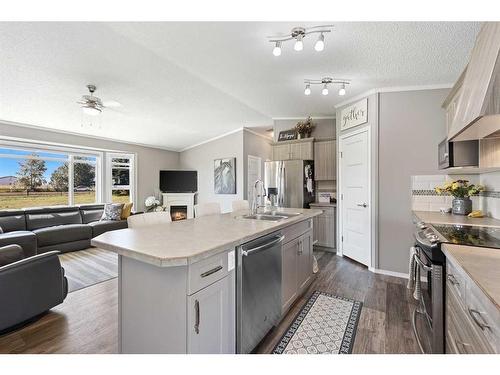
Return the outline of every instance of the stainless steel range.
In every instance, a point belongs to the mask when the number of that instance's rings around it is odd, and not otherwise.
[[[420,284],[419,297],[419,306],[414,310],[412,322],[418,344],[423,352],[436,353],[444,353],[445,347],[444,307],[445,295],[445,275],[446,259],[441,249],[441,243],[449,243],[468,246],[476,246],[496,248],[500,248],[500,229],[485,227],[461,225],[437,224],[427,224],[419,221],[414,235],[415,239],[414,249],[416,266],[424,282]],[[430,335],[430,341],[426,343],[425,337]],[[423,334],[427,330],[429,334]]]

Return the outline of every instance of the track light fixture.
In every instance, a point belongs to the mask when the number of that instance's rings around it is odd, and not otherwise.
[[[314,49],[319,52],[324,50],[325,42],[325,38],[324,34],[332,31],[333,25],[324,25],[320,26],[316,26],[308,28],[300,27],[296,27],[292,29],[290,33],[286,35],[274,36],[268,36],[269,42],[276,44],[273,50],[273,56],[281,56],[281,46],[283,42],[291,40],[295,40],[294,47],[293,47],[295,51],[302,51],[304,46],[303,40],[307,35],[312,34],[320,34],[314,46]]]
[[[306,84],[305,91],[304,89],[304,94],[307,96],[311,94],[310,84]]]
[[[328,77],[323,78],[318,80],[310,79],[304,79],[305,86],[304,95],[311,95],[311,90],[310,85],[323,85],[322,92],[321,90],[322,95],[328,95],[329,91],[328,86],[334,84],[340,84],[340,88],[338,92],[338,95],[342,96],[346,94],[346,88],[345,90],[346,85],[350,84],[350,80],[340,79],[336,79]]]

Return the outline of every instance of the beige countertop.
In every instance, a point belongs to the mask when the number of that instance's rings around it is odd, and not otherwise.
[[[314,203],[310,203],[310,206],[319,207],[336,207],[337,204],[335,203],[328,203],[320,202],[316,202]]]
[[[457,245],[449,244],[443,244],[442,249],[446,256],[451,258],[459,265],[499,309],[500,307],[500,249]]]
[[[477,226],[492,227],[496,227],[500,228],[500,220],[488,217],[480,218],[470,218],[466,216],[458,215],[454,215],[449,213],[445,213],[426,211],[413,211],[413,213],[419,220],[429,224],[440,224],[463,225]]]
[[[247,212],[243,211],[235,213],[208,216],[187,220],[177,221],[166,224],[155,225],[144,228],[129,228],[107,232],[91,240],[92,245],[131,258],[158,266],[166,267],[190,264],[205,258],[291,225],[311,218],[321,214],[322,210],[308,209],[280,209],[277,211],[302,213],[297,216],[277,222],[244,219],[240,217]]]

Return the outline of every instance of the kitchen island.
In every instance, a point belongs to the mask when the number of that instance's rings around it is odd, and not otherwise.
[[[320,214],[321,210],[295,209],[279,209],[286,214],[298,214],[279,221],[250,220],[242,217],[245,212],[208,216],[142,228],[131,228],[104,233],[92,240],[92,245],[119,254],[119,279],[118,283],[119,307],[119,351],[123,353],[234,353],[236,349],[236,248],[250,241],[276,233],[284,238],[282,250],[282,311],[284,315],[295,299],[303,293],[312,280],[312,218]]]

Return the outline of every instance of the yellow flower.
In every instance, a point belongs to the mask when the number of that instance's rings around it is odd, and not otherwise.
[[[456,190],[460,187],[458,182],[453,182],[451,186],[452,190]]]

